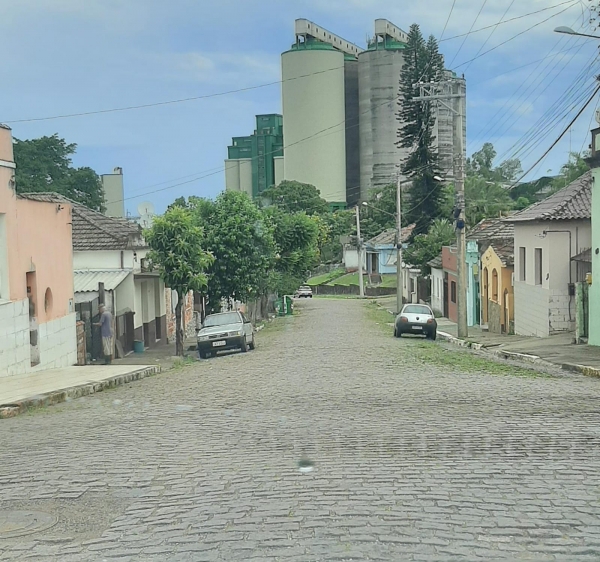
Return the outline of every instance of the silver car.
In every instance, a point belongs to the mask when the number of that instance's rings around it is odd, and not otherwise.
[[[429,306],[420,304],[406,304],[396,318],[394,330],[394,337],[400,337],[405,334],[423,335],[430,339],[435,340],[437,336],[437,322],[433,312]]]
[[[200,358],[205,359],[210,356],[215,356],[220,351],[239,349],[243,352],[255,349],[254,330],[252,324],[241,312],[236,311],[214,314],[206,317],[201,329],[197,332],[197,348]]]

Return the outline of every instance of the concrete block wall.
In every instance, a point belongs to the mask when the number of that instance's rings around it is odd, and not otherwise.
[[[549,295],[550,333],[569,331],[575,331],[575,322],[576,310],[575,297],[568,296],[568,291],[558,290],[554,289],[549,291]]]
[[[28,299],[17,301],[0,302],[0,377],[19,374],[29,371],[31,367],[29,328],[29,316]]]
[[[71,314],[50,322],[44,323],[39,325],[39,332],[40,364],[29,370],[36,371],[47,369],[65,367],[77,364],[77,347],[76,314]]]
[[[548,336],[550,332],[549,303],[550,291],[538,285],[533,285],[522,282],[515,282],[514,291],[515,325],[515,334],[522,335],[544,337]]]

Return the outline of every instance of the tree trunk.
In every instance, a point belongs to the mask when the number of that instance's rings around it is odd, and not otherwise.
[[[176,324],[175,328],[176,332],[176,356],[183,356],[184,352],[184,337],[182,325],[182,299],[183,298],[179,297],[177,302],[175,311],[176,319]]]

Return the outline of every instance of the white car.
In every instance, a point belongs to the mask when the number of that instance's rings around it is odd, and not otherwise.
[[[437,336],[437,322],[433,312],[429,306],[420,304],[406,304],[396,318],[394,330],[394,337],[400,337],[405,334],[423,335],[432,340],[435,340]]]
[[[312,298],[313,294],[312,292],[312,288],[308,285],[302,285],[297,291],[295,296],[297,297],[295,298]]]
[[[197,335],[197,348],[200,358],[205,359],[210,356],[215,356],[220,351],[239,349],[243,352],[255,349],[254,329],[250,321],[240,312],[237,311],[214,314],[206,317],[202,326]]]

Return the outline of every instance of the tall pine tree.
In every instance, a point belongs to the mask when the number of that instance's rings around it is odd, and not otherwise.
[[[425,233],[434,219],[439,217],[445,198],[443,186],[432,178],[438,174],[437,152],[434,146],[435,139],[434,128],[436,117],[435,107],[432,102],[418,101],[412,100],[419,93],[413,86],[419,82],[437,81],[443,78],[444,64],[443,57],[439,52],[437,41],[432,35],[426,43],[419,27],[414,23],[409,30],[404,66],[400,78],[399,110],[397,116],[400,125],[398,131],[398,145],[411,151],[402,166],[403,174],[412,180],[412,184],[408,191],[409,195],[409,210],[405,217],[407,222],[417,224],[413,235]]]

